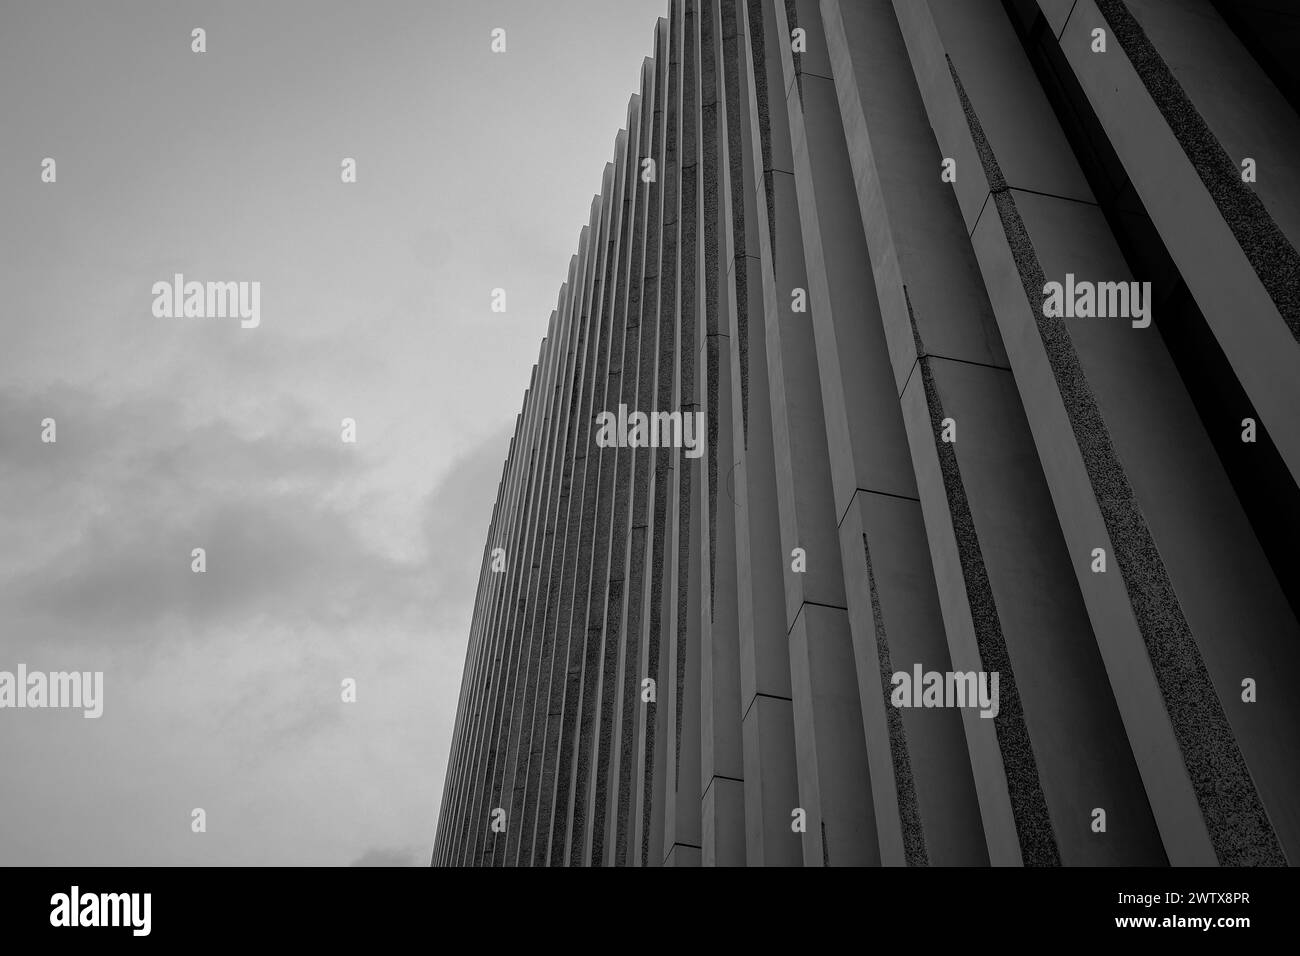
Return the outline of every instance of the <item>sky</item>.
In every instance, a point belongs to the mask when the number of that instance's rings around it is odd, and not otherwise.
[[[0,579],[0,670],[104,672],[103,716],[92,720],[71,709],[0,709],[0,865],[426,865],[431,851],[484,542],[510,436],[555,300],[668,0],[296,0],[212,2],[0,0]],[[260,325],[245,329],[238,318],[156,317],[152,286],[179,273],[188,281],[260,282]],[[356,160],[357,182],[340,182],[343,158]],[[491,52],[492,29],[505,29],[506,53]],[[206,30],[206,53],[191,51],[193,28]],[[342,441],[342,419],[356,420],[356,443]],[[506,290],[506,312],[490,309],[495,288]],[[192,549],[204,548],[206,571],[192,571]],[[45,158],[55,159],[55,182],[41,181]],[[43,420],[53,418],[56,442],[42,441]],[[356,701],[342,700],[345,679],[356,681]],[[194,809],[204,810],[205,831],[193,832]]]

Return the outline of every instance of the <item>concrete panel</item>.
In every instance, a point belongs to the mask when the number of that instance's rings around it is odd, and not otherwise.
[[[853,648],[846,610],[805,603],[790,634],[791,667],[800,806],[806,813],[807,829],[802,838],[805,866],[852,866],[879,864],[879,849],[872,812],[871,783],[868,772],[860,704],[854,675]]]
[[[746,775],[744,784],[745,798],[746,863],[751,866],[801,866],[803,862],[803,839],[792,827],[792,813],[799,804],[799,793],[796,776],[794,726],[792,703],[789,699],[755,695],[744,717],[743,734]]]
[[[1300,359],[1300,345],[1220,208],[1131,63],[1121,54],[1103,58],[1089,52],[1087,24],[1104,22],[1094,0],[1079,0],[1079,7],[1061,39],[1061,47],[1177,267],[1294,478],[1300,477],[1300,430],[1291,426],[1291,411],[1300,405],[1300,377],[1293,372]]]
[[[900,671],[910,674],[918,662],[924,670],[949,671],[951,664],[918,501],[863,492],[858,495],[840,527],[845,568],[854,567],[864,586],[850,587],[850,615],[883,863],[895,865],[986,865],[988,861],[960,715],[952,709],[897,708],[891,705],[892,675]]]

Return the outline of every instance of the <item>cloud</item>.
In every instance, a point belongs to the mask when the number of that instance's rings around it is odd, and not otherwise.
[[[191,426],[165,399],[136,399],[109,404],[88,392],[63,388],[46,399],[0,392],[0,421],[7,422],[5,472],[14,476],[27,493],[0,505],[0,528],[10,540],[28,540],[19,564],[0,570],[0,602],[14,618],[45,636],[71,641],[112,632],[131,642],[183,624],[187,629],[259,616],[333,623],[403,605],[423,614],[429,610],[422,567],[393,558],[363,539],[358,525],[365,517],[345,503],[365,484],[370,463],[354,447],[343,445],[333,428],[317,422],[273,432],[276,418],[293,418],[292,406],[269,408],[261,434],[219,417]],[[59,408],[59,441],[52,446],[39,442],[40,409]],[[208,570],[200,575],[191,570],[192,549],[204,548]],[[33,425],[20,433],[14,420]]]
[[[435,603],[443,603],[466,597],[472,605],[481,569],[482,551],[488,532],[513,428],[512,422],[498,428],[452,464],[442,479],[426,499],[422,508],[422,527],[429,554],[429,566]],[[470,543],[474,550],[466,552],[464,543]]]
[[[409,848],[374,848],[369,850],[349,865],[353,867],[409,867],[421,865],[414,851]]]
[[[61,802],[48,812],[45,789],[18,787],[11,809],[25,820],[55,811],[61,821],[56,842],[0,837],[0,855],[17,862],[161,864],[327,864],[356,859],[355,865],[423,865],[429,851],[407,841],[433,835],[485,532],[509,438],[506,424],[454,461],[412,514],[427,545],[414,560],[397,560],[363,541],[356,528],[365,516],[328,501],[339,489],[366,481],[366,467],[327,468],[318,480],[305,468],[289,488],[263,487],[258,457],[234,454],[241,445],[263,440],[215,420],[204,433],[227,441],[232,465],[218,483],[194,476],[195,450],[169,427],[140,457],[148,462],[169,448],[175,467],[155,487],[122,465],[111,441],[81,453],[102,474],[99,503],[65,515],[77,542],[18,575],[0,576],[0,606],[29,646],[6,648],[31,663],[106,670],[106,712],[91,740],[77,721],[28,723],[19,739],[0,740],[0,763],[30,764],[34,753],[66,755],[53,777]],[[189,520],[209,547],[207,575],[192,574],[186,549],[175,562],[158,558],[188,543],[168,528]],[[209,809],[209,834],[191,839],[186,821],[193,805]],[[358,703],[340,701],[340,679],[357,679]],[[165,409],[141,407],[133,420],[164,422]],[[20,508],[0,504],[0,523],[21,522]],[[70,491],[53,470],[48,479],[55,497]],[[124,808],[103,833],[103,806]],[[113,419],[122,409],[104,402],[99,417]],[[97,422],[83,400],[77,413]]]

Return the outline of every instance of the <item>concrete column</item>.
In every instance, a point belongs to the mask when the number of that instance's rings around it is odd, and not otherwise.
[[[543,865],[565,865],[567,861],[571,751],[582,672],[583,634],[574,634],[575,587],[578,582],[582,532],[592,519],[586,479],[594,436],[591,426],[594,419],[593,400],[596,356],[606,337],[600,321],[600,304],[608,249],[615,166],[608,163],[602,185],[599,229],[594,234],[583,308],[583,320],[588,328],[581,361],[582,379],[575,395],[571,437],[574,462],[567,507],[566,546],[557,607],[557,655],[552,677],[552,700],[543,765],[543,781],[549,780],[549,799],[539,806],[538,841],[545,840]],[[543,851],[535,848],[534,859]]]
[[[665,571],[670,519],[666,503],[674,479],[669,448],[654,448],[651,467],[653,495],[647,502],[646,567],[640,622],[641,631],[639,677],[654,680],[655,696],[652,702],[640,702],[636,707],[627,848],[619,841],[616,862],[642,866],[662,862],[649,848],[662,845],[663,769],[665,714],[662,695],[666,694],[663,625],[666,596]],[[659,180],[651,192],[651,216],[656,217],[647,236],[647,272],[653,267],[656,293],[652,407],[660,410],[672,402],[676,364],[677,212],[680,168],[676,149],[680,138],[680,61],[674,23],[662,18],[657,25],[656,160]]]
[[[672,455],[677,483],[670,502],[675,518],[673,569],[674,588],[670,595],[671,644],[668,663],[669,696],[674,733],[667,739],[662,859],[666,865],[698,865],[700,861],[699,613],[698,548],[693,546],[691,530],[700,512],[700,498],[695,480],[702,470],[675,448]],[[701,410],[697,396],[697,321],[702,293],[699,288],[703,202],[700,193],[701,162],[700,35],[698,0],[684,0],[673,12],[681,14],[682,81],[680,154],[681,164],[679,199],[678,378],[674,405],[685,414]]]
[[[608,773],[622,742],[620,726],[627,646],[626,603],[632,590],[626,560],[633,535],[629,522],[637,473],[648,462],[647,453],[637,448],[612,448],[613,470],[606,493],[612,497],[607,529],[603,570],[593,566],[593,615],[596,611],[598,575],[607,581],[600,613],[604,628],[599,677],[599,692],[593,737],[594,752],[587,787],[588,810],[585,857],[591,865],[605,865],[609,799],[617,794]],[[640,408],[642,316],[641,299],[644,269],[644,235],[648,186],[642,179],[642,160],[650,149],[654,75],[650,59],[643,61],[640,95],[629,109],[629,176],[624,205],[625,227],[615,302],[624,329],[620,355],[611,357],[607,410],[617,413],[617,407],[625,404],[630,414]]]
[[[566,309],[572,329],[560,406],[555,491],[553,495],[553,533],[549,543],[544,598],[537,607],[543,638],[538,694],[535,706],[524,807],[524,829],[521,835],[520,862],[544,864],[549,833],[541,831],[540,822],[549,811],[554,785],[554,763],[547,763],[548,747],[562,704],[566,648],[557,631],[558,605],[567,550],[567,527],[574,463],[574,444],[578,431],[574,418],[583,370],[581,364],[589,331],[582,310],[602,206],[598,198],[592,201],[588,226],[582,229],[574,279]]]
[[[700,355],[707,424],[703,457],[695,463],[707,469],[707,493],[699,529],[703,555],[701,589],[702,862],[706,865],[744,865],[744,819],[737,618],[737,515],[732,488],[744,435],[739,387],[733,388],[732,352],[736,347],[737,298],[731,271],[735,255],[728,145],[728,121],[724,79],[725,35],[729,29],[732,48],[735,43],[734,5],[720,2],[709,0],[701,16],[705,194],[716,199],[706,207],[704,255],[705,305],[699,326],[705,345]]]
[[[569,277],[562,291],[557,335],[553,340],[555,368],[547,439],[546,472],[539,531],[533,545],[534,576],[528,611],[529,657],[521,708],[521,719],[515,756],[514,785],[511,800],[510,819],[518,822],[508,832],[505,860],[506,865],[518,865],[525,855],[530,859],[535,821],[537,770],[533,761],[541,723],[538,719],[539,701],[543,701],[555,644],[543,626],[545,605],[552,571],[557,510],[567,419],[567,406],[572,385],[576,324],[573,320],[571,290],[575,289],[579,257],[570,260]]]

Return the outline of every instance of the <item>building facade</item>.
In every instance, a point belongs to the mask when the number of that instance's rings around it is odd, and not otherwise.
[[[551,317],[506,461],[486,545],[432,863],[446,865],[1282,865],[1300,861],[1300,493],[1300,126],[1296,106],[1300,11],[1269,0],[671,0]]]

